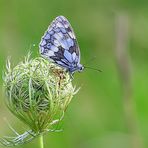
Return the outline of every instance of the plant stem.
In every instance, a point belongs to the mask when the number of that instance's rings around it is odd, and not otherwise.
[[[39,140],[39,142],[40,148],[44,148],[43,135],[40,135]]]
[[[135,108],[135,104],[133,96],[132,79],[132,66],[130,61],[130,57],[127,51],[128,47],[129,33],[129,19],[128,14],[122,13],[117,16],[116,21],[117,35],[116,51],[115,49],[117,62],[118,68],[118,72],[120,77],[122,93],[123,103],[124,110],[126,123],[128,131],[130,136],[130,140],[131,148],[141,148],[143,147],[143,143],[141,135],[139,129],[136,113]]]

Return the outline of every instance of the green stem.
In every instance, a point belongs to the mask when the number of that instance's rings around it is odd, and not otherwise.
[[[40,148],[44,148],[43,135],[40,135],[39,140]]]

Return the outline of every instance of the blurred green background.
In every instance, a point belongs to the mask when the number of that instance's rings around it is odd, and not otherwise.
[[[60,133],[50,133],[44,136],[45,148],[128,148],[132,148],[131,143],[131,135],[130,130],[127,125],[126,117],[124,109],[123,92],[116,62],[115,50],[116,46],[116,16],[123,12],[124,12],[128,15],[130,24],[129,33],[128,46],[127,51],[131,60],[132,72],[132,100],[135,107],[135,113],[137,120],[135,120],[137,126],[135,130],[138,131],[138,138],[141,137],[144,148],[148,147],[148,93],[148,67],[147,69],[148,61],[148,2],[143,0],[139,1],[129,0],[67,0],[60,1],[54,0],[8,0],[10,1],[0,0],[0,73],[1,71],[0,83],[1,87],[0,92],[1,97],[0,104],[0,136],[5,135],[12,135],[3,119],[7,118],[10,124],[16,129],[20,131],[25,131],[22,125],[8,110],[4,104],[4,97],[2,85],[2,76],[5,65],[6,58],[11,55],[13,65],[22,60],[31,48],[33,58],[38,55],[38,46],[41,37],[50,23],[56,16],[61,15],[67,17],[74,29],[81,51],[81,62],[82,64],[88,61],[95,56],[95,59],[87,64],[98,69],[98,67],[104,72],[100,73],[90,70],[85,70],[81,73],[76,73],[74,76],[74,85],[82,88],[72,101],[67,111],[62,127],[64,131]],[[38,147],[38,140],[36,138],[33,142],[17,147]],[[37,45],[33,48],[33,44]]]

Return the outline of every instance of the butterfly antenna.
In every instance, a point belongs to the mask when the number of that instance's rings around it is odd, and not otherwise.
[[[89,60],[88,60],[83,64],[85,65],[95,60],[96,58],[96,56],[92,56],[94,57],[89,58]]]
[[[83,67],[86,68],[94,70],[100,72],[101,72],[103,71],[99,69],[86,66]]]

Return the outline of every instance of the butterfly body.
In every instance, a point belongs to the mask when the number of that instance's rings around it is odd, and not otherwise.
[[[44,34],[39,45],[40,49],[40,54],[45,58],[46,58],[60,66],[64,68],[72,74],[76,71],[82,71],[84,67],[80,64],[80,51],[75,35],[73,30],[70,24],[67,19],[63,16],[57,16],[59,17],[55,18]]]

